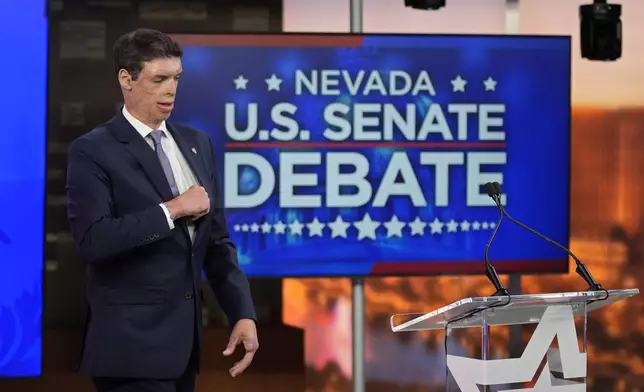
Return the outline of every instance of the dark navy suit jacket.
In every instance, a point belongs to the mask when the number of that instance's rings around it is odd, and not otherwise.
[[[184,126],[168,123],[168,128],[201,185],[206,189],[211,201],[210,213],[197,221],[194,243],[190,240],[185,219],[175,220],[175,229],[170,230],[165,214],[159,204],[174,198],[155,153],[119,111],[113,119],[75,140],[70,146],[67,179],[67,210],[73,236],[81,258],[87,264],[87,294],[89,309],[80,371],[99,377],[178,378],[186,368],[194,346],[201,346],[201,313],[202,297],[200,279],[203,270],[231,326],[243,318],[256,319],[247,279],[238,264],[236,250],[230,239],[218,190],[212,142],[206,134]]]

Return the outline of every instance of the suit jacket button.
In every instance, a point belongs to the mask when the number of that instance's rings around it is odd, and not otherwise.
[[[192,299],[193,297],[192,293],[190,292],[186,292],[184,295],[185,299],[188,300]]]

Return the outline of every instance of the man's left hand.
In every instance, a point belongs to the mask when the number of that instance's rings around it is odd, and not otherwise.
[[[227,346],[223,354],[225,356],[229,356],[233,354],[237,345],[243,344],[245,351],[244,357],[239,361],[235,363],[229,372],[233,378],[245,371],[251,363],[255,354],[259,347],[255,322],[250,319],[240,319],[235,325],[233,329]]]

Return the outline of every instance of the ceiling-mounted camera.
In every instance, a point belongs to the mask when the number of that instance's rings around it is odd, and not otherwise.
[[[405,0],[405,6],[410,7],[415,9],[428,10],[437,10],[446,6],[446,0]]]
[[[581,56],[589,60],[598,61],[613,61],[619,59],[622,53],[622,37],[621,4],[610,4],[603,0],[594,0],[593,4],[583,5],[579,7],[580,22]]]

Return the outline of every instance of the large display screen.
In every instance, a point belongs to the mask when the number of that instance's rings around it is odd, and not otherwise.
[[[43,0],[26,0],[18,2],[3,2],[1,11],[0,36],[5,37],[2,44],[3,58],[0,62],[0,73],[3,77],[3,93],[0,97],[0,213],[0,377],[26,377],[39,376],[41,372],[42,289],[43,267],[45,175],[47,37],[47,25]]]
[[[483,272],[483,250],[497,222],[498,211],[484,189],[484,183],[498,181],[503,187],[503,202],[511,215],[565,245],[569,239],[570,130],[570,37],[522,36],[294,34],[260,35],[175,35],[184,48],[183,70],[173,121],[182,122],[208,133],[213,141],[220,176],[221,202],[225,205],[232,239],[238,247],[240,262],[249,276],[338,276],[454,274]],[[500,272],[567,272],[567,254],[507,221],[501,228],[489,255]]]

